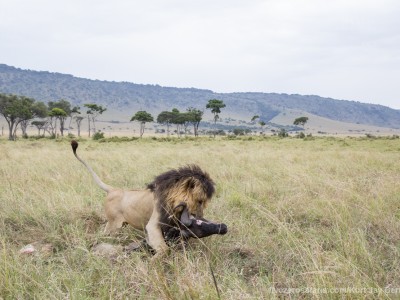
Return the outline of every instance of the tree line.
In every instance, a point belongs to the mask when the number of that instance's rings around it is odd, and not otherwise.
[[[17,136],[17,128],[21,128],[23,137],[27,137],[27,128],[30,123],[38,129],[38,136],[47,134],[53,137],[57,137],[59,132],[63,136],[66,129],[70,128],[73,121],[76,123],[79,137],[82,120],[86,117],[81,116],[80,106],[73,107],[69,101],[62,99],[58,101],[50,101],[46,104],[43,102],[28,97],[10,94],[0,94],[0,113],[5,119],[8,125],[9,131],[9,140],[15,140]],[[97,117],[107,109],[99,105],[88,103],[83,106],[88,109],[86,111],[89,127],[89,137],[90,135],[90,126],[95,131],[96,121]],[[69,123],[67,127],[66,122],[69,117]]]
[[[167,134],[169,134],[170,129],[169,129],[171,125],[175,125],[178,136],[180,136],[182,130],[186,135],[189,125],[193,126],[193,131],[195,136],[198,136],[198,128],[203,116],[204,111],[191,107],[189,107],[185,112],[181,112],[177,109],[173,107],[172,111],[163,111],[156,117],[156,122],[167,126]],[[206,109],[210,109],[212,114],[214,115],[214,128],[213,132],[215,137],[216,122],[219,118],[219,114],[221,113],[221,108],[224,108],[226,106],[222,100],[214,99],[210,99],[206,105]],[[153,116],[149,113],[145,111],[138,111],[131,119],[131,121],[136,121],[140,122],[140,137],[142,137],[147,122],[153,122],[154,120]]]
[[[76,123],[77,131],[77,135],[81,136],[81,123],[87,117],[89,138],[92,132],[96,133],[96,119],[107,110],[100,105],[89,103],[83,105],[86,110],[86,117],[83,117],[79,106],[72,106],[70,102],[64,99],[57,101],[50,101],[46,104],[29,97],[0,93],[0,113],[5,119],[9,128],[9,140],[15,140],[17,136],[17,129],[21,128],[23,137],[27,137],[27,128],[30,123],[37,128],[39,136],[43,136],[47,133],[52,137],[63,136],[66,129],[70,130],[72,122]],[[189,126],[193,126],[194,135],[198,137],[198,128],[203,116],[204,111],[190,106],[184,113],[175,108],[170,111],[163,111],[156,117],[156,122],[167,126],[167,131],[169,135],[170,126],[175,125],[177,134],[180,135],[182,131],[187,133]],[[137,112],[132,116],[131,121],[138,121],[140,124],[140,137],[144,135],[145,124],[149,122],[154,122],[153,116],[149,113],[143,110]],[[206,109],[210,109],[214,117],[214,127],[222,110],[225,106],[222,100],[214,99],[210,99],[206,105]],[[69,117],[68,126],[66,123]],[[215,127],[214,128],[214,137],[215,135]]]

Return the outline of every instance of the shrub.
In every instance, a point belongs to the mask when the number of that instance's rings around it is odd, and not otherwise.
[[[243,135],[245,134],[245,130],[240,128],[236,128],[233,130],[233,134],[237,136],[238,135]]]
[[[280,130],[278,134],[279,137],[288,137],[288,132],[283,128],[281,129]]]
[[[112,142],[127,142],[134,141],[140,139],[137,137],[130,137],[124,136],[120,137],[116,136],[115,136],[108,138],[104,138],[100,139],[99,143]]]
[[[295,136],[298,138],[305,138],[305,136],[304,132],[301,132],[297,135]]]
[[[99,140],[104,138],[104,133],[100,131],[99,131],[95,133],[92,138],[94,140]]]

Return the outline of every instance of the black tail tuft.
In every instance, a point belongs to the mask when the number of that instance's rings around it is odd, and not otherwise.
[[[72,140],[71,143],[72,149],[74,154],[76,154],[76,151],[78,147],[78,142],[74,140]]]

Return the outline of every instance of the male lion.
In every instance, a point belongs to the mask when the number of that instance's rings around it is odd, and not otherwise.
[[[75,156],[90,172],[97,185],[107,193],[105,205],[105,211],[107,222],[105,229],[105,233],[113,233],[118,229],[122,227],[123,223],[127,223],[140,230],[145,229],[147,243],[158,253],[168,248],[163,236],[167,235],[171,227],[182,228],[181,217],[185,211],[190,217],[190,220],[203,218],[203,210],[211,199],[215,191],[214,183],[210,176],[195,165],[191,165],[168,171],[158,176],[143,190],[124,190],[112,187],[104,183],[87,163],[80,158],[77,154],[78,143],[75,141],[71,141],[72,150]],[[191,225],[183,222],[185,226]]]

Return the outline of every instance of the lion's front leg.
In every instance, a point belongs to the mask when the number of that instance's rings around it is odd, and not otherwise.
[[[167,244],[166,244],[161,230],[160,223],[160,215],[157,209],[156,204],[153,210],[153,212],[149,221],[147,225],[146,226],[146,239],[148,244],[158,253],[165,252],[168,248]]]

